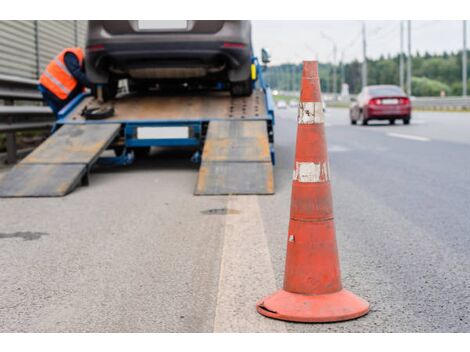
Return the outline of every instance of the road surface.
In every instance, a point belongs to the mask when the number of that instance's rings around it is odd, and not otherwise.
[[[259,332],[470,332],[470,113],[415,112],[410,126],[378,124],[367,126],[349,126],[347,110],[331,109],[327,112],[327,129],[337,234],[344,286],[368,300],[373,307],[366,317],[349,322],[313,325],[281,322],[262,317],[255,312],[255,301],[282,286],[296,123],[296,109],[278,110],[276,129],[277,164],[275,168],[276,195],[259,197],[196,197],[192,195],[198,168],[187,161],[188,153],[159,153],[130,167],[100,169],[92,175],[90,187],[81,187],[64,199],[0,199],[0,332],[7,332]]]

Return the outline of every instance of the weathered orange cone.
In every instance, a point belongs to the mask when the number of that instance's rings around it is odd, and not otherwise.
[[[293,176],[290,222],[288,236],[284,288],[261,301],[257,305],[257,310],[260,314],[277,319],[299,322],[332,322],[353,319],[366,314],[369,310],[369,304],[364,300],[342,288],[333,217],[329,170],[324,128],[324,115],[321,99],[320,83],[318,73],[318,65],[316,61],[304,61],[303,68],[299,109],[295,164]]]

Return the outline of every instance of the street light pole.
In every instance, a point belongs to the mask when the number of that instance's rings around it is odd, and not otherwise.
[[[367,85],[367,79],[368,81],[367,72],[367,60],[366,49],[367,45],[366,44],[366,31],[365,22],[363,22],[362,25],[363,48],[363,56],[362,75],[362,87],[368,86]]]
[[[466,32],[466,22],[467,21],[463,20],[463,41],[462,62],[462,94],[464,97],[467,96],[467,53]]]
[[[336,43],[333,48],[333,99],[336,100],[337,98],[337,64],[336,60],[337,52],[337,48]]]
[[[407,92],[410,97],[412,93],[412,65],[411,44],[411,20],[408,20],[408,50],[407,71]]]
[[[342,91],[343,84],[345,83],[345,77],[344,60],[344,48],[341,53],[341,64],[340,62],[341,68],[340,72],[341,80],[341,85],[340,90]]]
[[[333,95],[335,101],[337,97],[337,45],[335,41],[324,33],[320,32],[323,38],[329,41],[333,44],[333,51],[332,78],[333,82],[332,83]]]
[[[400,20],[400,45],[399,66],[399,72],[400,86],[403,90],[404,88],[404,22]]]

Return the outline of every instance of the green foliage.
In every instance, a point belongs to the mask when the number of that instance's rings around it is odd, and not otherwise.
[[[461,52],[453,53],[444,53],[440,55],[433,55],[427,52],[422,55],[417,55],[412,58],[412,93],[416,96],[427,95],[423,92],[430,92],[434,95],[439,95],[441,89],[445,91],[447,95],[461,95],[462,91],[461,76],[462,69]],[[368,60],[368,84],[392,84],[399,85],[399,55],[392,57],[382,57],[376,60]],[[266,79],[273,89],[292,91],[299,89],[301,73],[301,65],[289,64],[284,64],[277,66],[270,66],[265,75]],[[361,76],[362,68],[362,63],[356,60],[344,65],[344,72],[345,82],[349,85],[350,93],[358,93],[362,86]],[[333,68],[331,64],[319,64],[319,73],[323,92],[331,92],[333,85],[332,76]],[[338,92],[340,92],[341,78],[341,67],[337,67],[337,82]],[[470,61],[466,66],[470,67]]]
[[[439,81],[433,80],[423,77],[412,77],[412,89],[413,95],[418,96],[440,96],[442,91],[446,94],[444,95],[449,95],[452,89],[446,84]]]

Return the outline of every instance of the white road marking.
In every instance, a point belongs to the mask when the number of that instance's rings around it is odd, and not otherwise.
[[[219,277],[218,293],[214,324],[214,332],[287,332],[285,323],[261,316],[256,310],[256,303],[266,296],[276,291],[275,279],[257,196],[230,196],[226,208],[238,210],[240,214],[230,214],[226,216],[225,232],[221,266]]]
[[[430,141],[430,138],[418,136],[409,135],[396,133],[389,133],[386,135],[393,137],[407,139],[412,140],[425,142]]]
[[[346,152],[350,151],[350,149],[344,146],[340,145],[328,145],[328,152]]]

